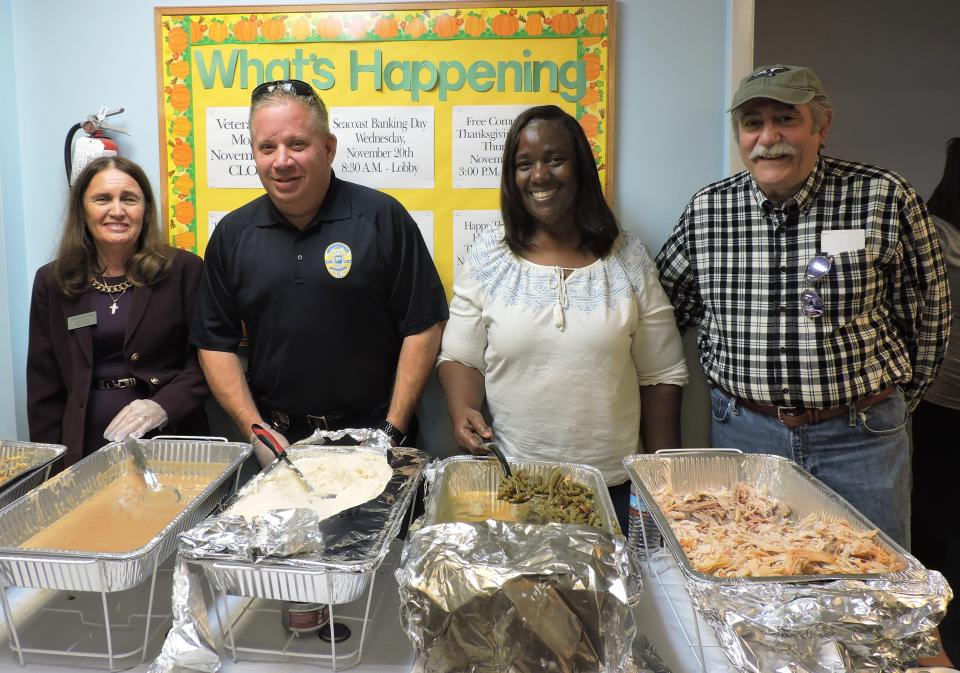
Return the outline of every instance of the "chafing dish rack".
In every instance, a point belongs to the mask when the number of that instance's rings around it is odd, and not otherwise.
[[[120,443],[110,443],[54,477],[0,512],[0,593],[12,647],[22,666],[25,654],[59,655],[103,662],[112,670],[132,666],[145,656],[152,622],[159,623],[152,614],[158,567],[175,549],[178,533],[196,524],[236,489],[240,466],[252,451],[250,444],[219,441],[214,438],[188,438],[165,437],[142,441],[143,453],[161,478],[181,478],[197,481],[199,493],[181,503],[183,507],[145,544],[129,551],[111,552],[72,551],[68,548],[27,547],[33,537],[48,530],[64,517],[80,510],[103,490],[137,473],[129,454]],[[8,587],[55,590],[67,592],[98,592],[101,596],[104,642],[95,638],[106,650],[81,651],[74,647],[58,650],[21,643],[7,594]],[[117,626],[115,614],[111,627],[111,595],[133,590],[150,579],[142,647],[119,653],[115,646]],[[139,511],[134,507],[131,516],[137,516]]]
[[[177,573],[184,578],[182,594],[174,596],[175,626],[151,671],[175,670],[180,657],[204,657],[214,663],[219,656],[211,634],[208,642],[183,650],[177,630],[210,634],[204,586],[209,587],[222,644],[231,658],[316,661],[330,665],[336,670],[359,662],[370,616],[374,577],[410,508],[428,456],[415,448],[376,446],[306,445],[301,442],[286,449],[293,462],[309,458],[361,456],[386,458],[391,474],[384,490],[374,498],[324,519],[305,509],[280,509],[249,520],[230,514],[230,508],[254,492],[277,470],[290,469],[276,460],[223,505],[221,515],[208,520],[181,536]],[[327,645],[313,637],[314,648],[299,647],[295,633],[278,647],[267,646],[252,636],[258,647],[248,644],[246,628],[278,610],[274,601],[322,604],[327,607],[331,624],[347,618],[335,606],[365,597],[366,606],[362,617],[352,619],[359,622],[360,636],[351,652],[333,642]],[[329,492],[337,490],[329,483],[315,483],[316,491]],[[365,437],[370,431],[359,430],[350,436]],[[278,628],[279,618],[268,622]]]
[[[653,519],[663,539],[665,550],[646,549],[648,576],[656,577],[671,562],[679,566],[685,587],[697,611],[713,627],[728,658],[739,671],[751,672],[771,670],[848,670],[859,667],[886,672],[902,670],[902,662],[936,651],[933,629],[942,617],[952,593],[941,574],[927,569],[881,530],[872,537],[878,547],[900,569],[890,572],[775,575],[752,577],[722,577],[696,570],[654,494],[667,490],[681,496],[745,485],[782,503],[790,510],[789,517],[833,524],[845,520],[854,531],[865,533],[876,528],[838,494],[791,461],[774,455],[746,454],[734,450],[706,449],[667,451],[625,458],[624,464],[642,505]]]

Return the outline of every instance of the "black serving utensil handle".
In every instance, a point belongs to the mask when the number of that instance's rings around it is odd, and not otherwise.
[[[512,476],[512,471],[505,456],[495,441],[484,441],[478,434],[477,436],[481,441],[481,447],[486,450],[490,451],[496,458],[500,464],[505,474],[508,478]]]

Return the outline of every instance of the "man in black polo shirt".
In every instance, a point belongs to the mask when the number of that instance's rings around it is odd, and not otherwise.
[[[338,141],[329,131],[326,107],[308,84],[295,80],[265,83],[253,90],[250,119],[251,142],[258,173],[267,193],[225,216],[211,236],[192,336],[207,380],[218,401],[242,431],[249,433],[251,424],[269,422],[285,444],[311,434],[313,428],[382,427],[398,444],[415,431],[413,413],[434,363],[448,310],[441,282],[414,220],[399,202],[381,192],[337,179],[331,168]],[[237,351],[245,325],[249,342],[249,364],[246,378]],[[260,442],[252,440],[261,466],[273,461],[273,455]]]

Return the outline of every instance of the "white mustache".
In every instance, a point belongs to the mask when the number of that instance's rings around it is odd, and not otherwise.
[[[759,143],[755,145],[749,156],[750,160],[761,158],[773,158],[781,156],[796,156],[796,149],[791,145],[783,140],[770,147],[767,147]]]

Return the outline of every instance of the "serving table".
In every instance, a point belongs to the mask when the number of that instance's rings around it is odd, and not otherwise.
[[[408,673],[414,669],[414,652],[399,623],[399,599],[393,574],[399,559],[401,541],[396,540],[391,543],[390,551],[377,572],[373,584],[367,637],[360,663],[348,670],[360,673]],[[7,632],[0,626],[0,673],[63,673],[68,669],[45,662],[32,663],[24,668],[19,667],[7,644]],[[286,640],[291,638],[281,627],[279,613],[269,614],[272,609],[269,600],[251,608],[261,613],[258,617],[266,629],[267,646],[271,649],[281,648]],[[56,601],[56,597],[47,597],[47,604],[39,604],[32,592],[12,589],[8,593],[9,600],[19,619],[29,620],[33,614]],[[288,662],[276,662],[269,665],[270,673],[316,673],[330,669],[322,665],[298,662],[295,656]],[[223,657],[221,672],[226,673],[264,673],[265,663],[256,661],[235,662]],[[339,607],[335,620],[362,612],[366,603],[365,594],[362,599]],[[314,633],[310,639],[306,634],[290,644],[291,653],[308,647],[311,640],[315,640],[317,653],[327,646]],[[246,607],[247,599],[234,599],[229,602],[231,617],[239,620],[239,628],[243,629],[246,623],[240,613]],[[350,650],[354,641],[359,641],[360,629],[344,619],[353,631],[353,636],[341,645]],[[151,658],[157,655],[162,644],[162,636],[151,640],[149,648]],[[78,638],[82,637],[82,630],[71,625],[69,620],[65,618],[57,622],[65,629],[74,629],[73,635]],[[135,673],[146,673],[149,667],[149,658],[147,663],[139,664],[129,670]],[[169,583],[166,583],[166,607],[169,607]],[[70,662],[70,666],[83,667],[84,662]]]
[[[399,600],[393,575],[398,562],[402,541],[395,540],[374,581],[367,638],[361,662],[348,670],[358,673],[417,673],[418,669],[411,644],[399,625]],[[689,600],[682,585],[679,568],[675,564],[665,571],[663,585],[651,580],[646,583],[642,598],[635,611],[639,631],[649,637],[674,673],[700,673],[698,656],[677,627],[677,620],[667,599],[672,599],[680,615],[689,621],[692,612]],[[701,628],[708,671],[712,673],[734,673],[707,626]],[[22,670],[8,650],[0,656],[0,673],[63,673],[65,668],[43,663],[32,664]],[[271,673],[317,673],[328,669],[322,665],[299,663],[294,655],[289,662],[270,664]],[[14,608],[26,618],[29,612],[44,609],[25,591],[11,590],[9,598]],[[225,673],[263,673],[263,662],[223,659],[221,671]],[[267,625],[270,648],[276,648],[291,637],[282,631],[279,614],[274,614]],[[346,618],[358,609],[362,611],[365,597],[361,600],[341,607],[338,612]],[[247,601],[236,600],[230,604],[232,617],[238,618]],[[305,648],[309,644],[305,635],[290,645],[292,651]],[[140,664],[130,670],[136,673],[147,673],[148,664]],[[354,629],[354,636],[342,644],[346,649],[359,635],[358,629]],[[158,652],[161,640],[157,639],[150,648],[153,655]],[[66,616],[59,623],[66,629],[72,628]],[[56,608],[58,601],[51,596],[46,605]],[[263,613],[272,609],[269,605],[261,604],[257,609]],[[0,631],[0,642],[6,642],[6,631]]]

